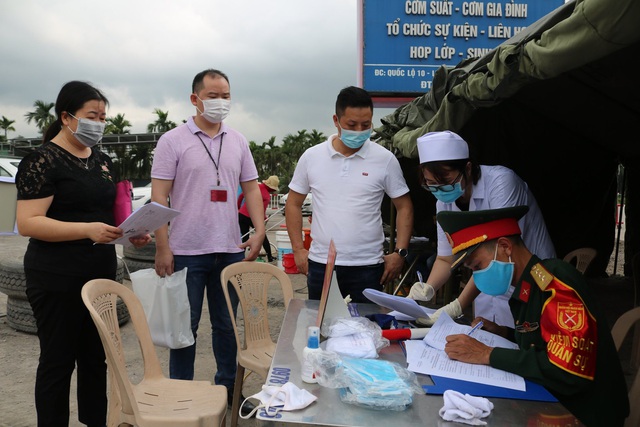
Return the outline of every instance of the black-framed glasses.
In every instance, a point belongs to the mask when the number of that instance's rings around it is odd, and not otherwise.
[[[433,193],[438,191],[449,192],[453,191],[455,187],[455,185],[461,178],[463,174],[463,171],[461,171],[451,184],[437,185],[432,185],[422,184],[421,187],[425,190]]]

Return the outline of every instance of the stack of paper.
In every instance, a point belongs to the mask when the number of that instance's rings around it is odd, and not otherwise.
[[[131,237],[142,236],[151,233],[167,223],[181,213],[179,211],[167,207],[155,202],[150,202],[137,209],[126,219],[118,226],[125,232],[122,237],[110,242],[110,244],[121,244],[125,246],[131,246],[129,239]]]
[[[471,326],[456,324],[446,312],[441,314],[424,340],[409,340],[405,342],[407,355],[408,369],[413,372],[444,377],[502,387],[522,391],[526,390],[525,381],[521,376],[491,367],[487,365],[470,364],[450,359],[445,352],[446,336],[453,334],[466,334],[471,330]],[[483,330],[477,330],[473,333],[473,337],[492,347],[518,348],[517,344]]]
[[[368,288],[363,291],[363,295],[373,302],[383,307],[395,310],[387,314],[394,316],[398,320],[403,320],[408,321],[415,320],[419,318],[427,318],[437,310],[431,309],[419,305],[417,302],[410,298],[395,296],[374,289]]]

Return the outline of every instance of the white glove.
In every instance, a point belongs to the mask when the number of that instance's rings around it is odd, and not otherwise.
[[[462,315],[462,309],[459,303],[457,297],[455,300],[439,309],[432,315],[428,318],[420,318],[416,319],[421,326],[432,326],[437,320],[442,312],[446,312],[452,319],[454,319]]]
[[[432,299],[435,294],[435,291],[433,287],[427,283],[419,282],[415,282],[412,286],[409,293],[408,297],[415,300],[428,301]]]
[[[486,422],[481,419],[489,416],[494,406],[488,399],[482,397],[478,397],[467,394],[463,394],[453,390],[446,390],[443,395],[444,405],[439,411],[439,415],[446,421],[452,421],[472,425],[486,425]]]

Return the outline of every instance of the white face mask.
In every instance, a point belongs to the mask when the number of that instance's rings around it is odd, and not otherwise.
[[[67,127],[81,144],[87,147],[92,147],[99,143],[102,140],[106,123],[83,118],[78,118],[69,113],[69,115],[78,121],[78,123],[75,133],[68,125]]]
[[[272,416],[276,414],[280,411],[289,411],[303,409],[315,401],[318,397],[303,389],[301,389],[291,382],[287,382],[281,386],[272,386],[262,385],[262,391],[247,398],[254,398],[260,400],[261,404],[257,406],[249,415],[245,416],[239,414],[242,419],[250,419],[258,409],[264,408],[268,415]]]
[[[231,101],[228,99],[224,99],[220,98],[203,100],[198,97],[202,101],[203,105],[204,111],[198,110],[204,118],[208,121],[212,123],[220,123],[229,115]]]

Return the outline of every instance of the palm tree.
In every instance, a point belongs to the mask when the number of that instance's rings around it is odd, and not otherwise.
[[[15,131],[15,128],[11,125],[16,122],[14,120],[10,120],[4,116],[3,115],[0,121],[0,129],[4,130],[4,139],[7,140],[7,132],[10,131]]]
[[[168,116],[169,112],[164,112],[157,108],[153,112],[153,114],[157,114],[158,118],[155,122],[148,124],[147,130],[151,133],[163,133],[167,131],[176,127],[177,126],[175,122],[168,120]]]
[[[41,134],[43,134],[49,126],[55,120],[55,116],[51,113],[51,109],[54,108],[55,103],[47,103],[40,100],[34,102],[35,111],[29,112],[25,114],[27,123],[29,124],[33,121],[35,121],[36,126]]]
[[[105,134],[129,134],[130,132],[128,128],[132,127],[131,123],[126,119],[125,120],[124,114],[118,114],[114,117],[107,117],[106,121]]]

